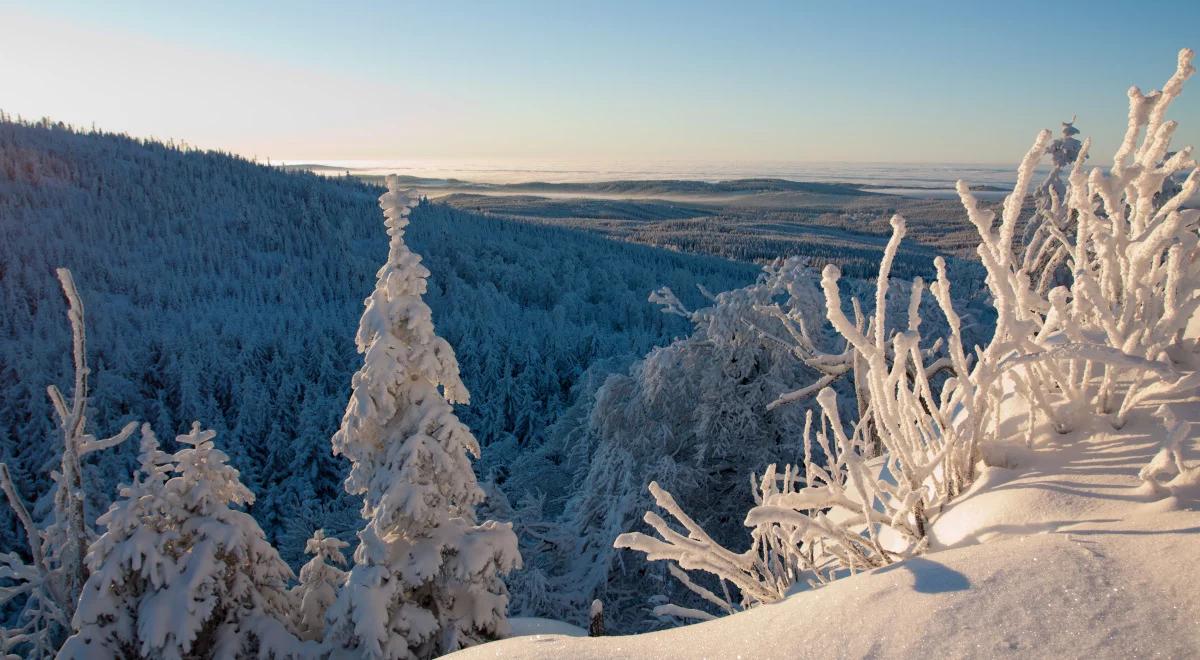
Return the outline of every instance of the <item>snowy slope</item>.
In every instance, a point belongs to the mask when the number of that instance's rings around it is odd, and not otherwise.
[[[580,639],[546,636],[504,640],[455,654],[455,658],[655,658],[924,657],[933,652],[942,657],[1150,657],[1195,657],[1200,651],[1200,524],[1200,492],[1188,492],[1163,500],[1147,494],[1136,473],[1156,453],[1161,432],[1153,412],[1163,400],[1145,405],[1122,431],[1115,431],[1102,420],[1066,436],[1040,432],[1035,448],[1003,448],[1008,467],[989,467],[971,490],[939,516],[934,525],[935,549],[926,555],[798,594],[784,601],[706,623],[636,636]],[[1171,402],[1178,416],[1200,422],[1200,400]],[[1200,456],[1193,436],[1187,458],[1195,462]],[[1006,420],[1016,431],[1019,417]]]

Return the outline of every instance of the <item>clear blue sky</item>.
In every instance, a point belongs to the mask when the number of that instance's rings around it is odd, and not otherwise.
[[[861,2],[378,2],[0,2],[0,109],[27,117],[39,116],[276,159],[499,158],[956,162],[1012,162],[1026,149],[1036,130],[1079,114],[1078,124],[1106,161],[1124,125],[1127,86],[1158,87],[1172,73],[1179,47],[1200,47],[1200,2]],[[1197,78],[1171,115],[1183,123],[1176,144],[1200,142],[1200,82]]]

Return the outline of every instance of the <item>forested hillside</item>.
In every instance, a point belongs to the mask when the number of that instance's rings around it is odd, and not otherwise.
[[[147,421],[167,443],[197,420],[208,426],[258,499],[250,510],[286,562],[297,568],[313,529],[354,542],[359,503],[340,488],[349,466],[329,450],[361,359],[354,351],[355,327],[388,245],[376,202],[381,189],[352,177],[330,178],[266,167],[243,159],[107,134],[83,134],[55,124],[0,123],[0,218],[6,239],[0,245],[0,379],[0,458],[12,467],[27,499],[44,492],[58,454],[46,385],[71,379],[70,336],[54,268],[71,268],[87,310],[92,395],[90,429],[109,434],[131,420]],[[452,344],[472,402],[456,411],[484,447],[475,468],[490,498],[481,509],[490,518],[515,521],[526,568],[509,576],[513,613],[547,615],[581,622],[592,597],[609,603],[611,629],[626,632],[664,625],[642,593],[647,575],[672,599],[687,599],[661,565],[613,552],[612,538],[634,525],[649,502],[645,487],[654,478],[673,489],[723,543],[740,543],[742,511],[752,504],[745,473],[801,453],[795,433],[807,405],[767,409],[778,396],[820,378],[781,338],[788,333],[768,307],[782,302],[791,318],[806,319],[829,351],[843,350],[822,317],[815,269],[822,252],[762,267],[612,240],[587,232],[425,203],[414,209],[406,240],[431,271],[427,300],[438,333]],[[90,516],[99,514],[136,464],[136,445],[127,443],[84,466],[91,472]],[[965,333],[982,341],[990,335],[993,316],[967,284],[961,289]],[[897,266],[912,272],[928,271],[928,250],[898,255]],[[978,264],[952,260],[958,282],[978,280]],[[847,293],[871,302],[866,281],[847,280]],[[855,395],[845,378],[836,383],[851,413]],[[5,509],[6,539],[22,538]],[[943,323],[929,303],[920,310],[929,323]]]
[[[339,487],[348,467],[331,455],[329,442],[349,396],[350,376],[360,363],[353,346],[354,328],[388,246],[376,202],[380,190],[351,178],[327,178],[269,168],[230,155],[197,152],[111,134],[85,134],[47,123],[28,125],[6,121],[0,123],[0,376],[0,459],[11,465],[27,497],[44,491],[56,450],[46,385],[70,380],[70,337],[54,267],[72,268],[87,309],[93,409],[90,424],[101,434],[132,420],[147,420],[164,440],[184,432],[196,418],[212,429],[259,500],[251,510],[287,561],[298,566],[306,538],[319,526],[350,540],[358,524],[356,506]],[[573,388],[591,367],[593,381],[690,329],[690,323],[647,302],[648,292],[667,284],[694,307],[701,301],[696,284],[718,291],[746,285],[759,269],[750,265],[614,242],[582,232],[524,224],[427,204],[416,209],[407,239],[432,272],[428,301],[438,330],[455,348],[472,404],[457,411],[484,446],[480,478],[503,481],[517,455],[545,443],[546,432],[574,400]],[[136,444],[128,443],[91,464],[94,517],[135,465]],[[4,508],[4,551],[21,538]]]

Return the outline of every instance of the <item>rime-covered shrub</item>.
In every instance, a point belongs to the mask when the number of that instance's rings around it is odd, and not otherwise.
[[[581,401],[586,410],[571,427],[558,426],[572,483],[560,515],[521,526],[527,547],[543,549],[527,570],[526,593],[545,592],[542,602],[529,602],[530,614],[567,617],[584,623],[592,599],[599,598],[605,602],[607,627],[615,631],[631,631],[656,623],[645,605],[644,585],[648,579],[670,578],[660,568],[614,552],[611,539],[630,526],[651,502],[645,494],[646,483],[657,478],[690,507],[703,511],[702,520],[718,537],[732,543],[742,535],[741,516],[752,500],[744,490],[745,470],[761,468],[780,455],[799,454],[800,448],[791,432],[804,413],[797,407],[768,410],[768,404],[816,375],[785,345],[759,331],[758,326],[782,333],[771,313],[757,309],[775,302],[777,289],[771,271],[753,286],[712,295],[708,307],[690,311],[669,288],[653,292],[650,300],[693,323],[693,333],[647,355],[623,373],[608,377],[591,398]],[[664,579],[654,589],[669,594],[677,589]],[[808,302],[820,296],[810,281]]]
[[[1041,132],[1023,161],[1013,193],[1006,199],[999,227],[993,230],[994,213],[982,210],[964,182],[958,183],[960,197],[981,238],[979,251],[998,310],[997,339],[986,349],[992,358],[1005,360],[1006,374],[1032,403],[1031,410],[1046,415],[1060,431],[1070,430],[1087,407],[1108,415],[1115,426],[1123,426],[1128,413],[1149,390],[1145,385],[1154,380],[1177,379],[1173,366],[1191,361],[1192,344],[1183,333],[1200,304],[1200,241],[1196,229],[1200,211],[1182,205],[1200,189],[1200,174],[1188,146],[1177,152],[1168,151],[1177,122],[1165,120],[1165,113],[1193,72],[1191,49],[1180,50],[1177,70],[1160,91],[1144,94],[1136,87],[1129,89],[1130,109],[1127,130],[1107,174],[1099,167],[1084,171],[1091,140],[1085,140],[1072,166],[1062,202],[1074,236],[1047,223],[1047,231],[1067,257],[1072,285],[1055,287],[1043,296],[1024,263],[1013,258],[1013,234],[1034,167],[1052,145],[1048,131]],[[1189,172],[1181,185],[1171,183],[1182,172]]]
[[[670,560],[684,571],[672,567],[672,573],[692,592],[726,612],[782,598],[795,583],[820,584],[846,573],[878,567],[922,551],[926,546],[930,513],[964,490],[973,478],[991,401],[973,377],[991,378],[990,371],[970,368],[961,340],[961,321],[950,303],[950,287],[943,262],[937,259],[938,278],[932,289],[949,328],[946,361],[930,359],[931,352],[922,348],[920,304],[925,284],[919,277],[910,288],[906,329],[886,338],[890,265],[905,231],[904,220],[897,215],[876,283],[873,319],[852,323],[844,314],[837,266],[827,266],[822,278],[827,319],[848,344],[846,369],[853,369],[862,415],[846,430],[834,390],[825,386],[817,396],[821,424],[813,433],[811,412],[804,424],[804,464],[779,471],[772,465],[755,483],[756,504],[745,517],[745,525],[752,527],[750,549],[738,554],[716,542],[657,483],[650,486],[657,503],[685,528],[681,533],[652,511],[644,518],[659,538],[635,532],[616,537],[615,546],[643,551],[649,560]],[[704,619],[703,611],[670,604],[657,607],[658,613]],[[700,585],[684,573],[695,569],[717,576],[721,592]],[[935,393],[930,374],[945,367],[954,375]]]
[[[753,494],[745,489],[746,477],[782,459],[797,460],[804,454],[800,433],[806,404],[782,405],[804,399],[808,393],[831,385],[842,394],[836,406],[850,420],[867,395],[855,396],[855,360],[864,369],[860,354],[827,322],[819,275],[805,258],[788,258],[768,263],[756,285],[711,296],[712,305],[691,312],[669,288],[656,291],[650,299],[694,324],[693,334],[646,356],[623,375],[609,377],[590,399],[580,399],[590,413],[558,427],[570,449],[563,452],[574,481],[564,512],[553,521],[528,517],[533,508],[515,507],[529,557],[541,553],[517,579],[530,586],[520,594],[548,594],[538,602],[521,600],[522,611],[541,616],[570,611],[582,621],[591,597],[603,598],[612,630],[629,631],[660,624],[645,605],[644,584],[653,580],[655,593],[693,611],[704,602],[675,580],[666,567],[615,552],[611,545],[614,536],[638,524],[638,514],[656,503],[645,487],[653,480],[689,511],[717,544],[745,548],[744,512],[754,504]],[[907,324],[910,283],[894,282],[901,295],[886,297],[884,320],[890,332]],[[873,294],[860,305],[857,296],[874,288],[868,283],[849,279],[843,286],[843,308],[874,310]],[[917,311],[922,318],[941,319],[937,306],[920,303]],[[929,364],[937,372],[948,360],[939,353]],[[555,505],[553,499],[540,501],[539,510]],[[796,388],[816,381],[817,387]]]
[[[725,612],[781,598],[795,582],[819,584],[848,573],[884,565],[925,550],[931,516],[970,485],[1006,400],[1027,413],[1027,440],[1033,440],[1039,414],[1064,433],[1090,403],[1119,427],[1154,382],[1193,388],[1194,378],[1181,377],[1180,370],[1194,368],[1195,339],[1184,337],[1189,322],[1200,307],[1200,210],[1182,207],[1200,188],[1200,172],[1189,148],[1170,154],[1169,143],[1176,126],[1164,114],[1192,72],[1192,50],[1181,50],[1177,70],[1161,91],[1145,94],[1131,88],[1129,125],[1109,173],[1082,170],[1091,143],[1076,144],[1070,125],[1054,143],[1043,130],[1019,167],[1014,191],[1005,199],[998,228],[992,211],[982,209],[964,182],[957,184],[960,197],[981,241],[978,249],[998,318],[994,337],[970,359],[962,337],[962,321],[952,305],[945,263],[937,259],[937,280],[930,288],[947,321],[946,358],[930,363],[919,328],[922,281],[914,280],[906,330],[891,335],[885,322],[889,269],[905,227],[902,217],[893,217],[893,234],[880,266],[873,322],[864,323],[857,306],[855,323],[843,313],[836,266],[827,267],[822,278],[828,319],[849,344],[846,354],[830,355],[809,349],[804,326],[790,332],[801,354],[835,365],[815,385],[783,398],[797,399],[852,370],[861,413],[848,427],[842,422],[832,389],[820,391],[821,421],[814,434],[811,417],[806,421],[804,466],[769,469],[755,485],[759,502],[746,516],[753,544],[749,551],[735,554],[714,541],[657,483],[650,487],[658,503],[684,527],[681,533],[652,511],[645,518],[659,538],[635,532],[619,536],[614,545],[643,551],[649,559],[672,560],[672,573],[694,593]],[[1167,440],[1141,476],[1150,492],[1161,493],[1195,482],[1197,471],[1181,459],[1182,426],[1166,411]],[[1022,256],[1013,241],[1035,166],[1049,152],[1056,167],[1039,195],[1040,204]],[[684,571],[697,569],[717,577],[722,594],[695,583]],[[694,619],[711,616],[702,611],[665,604],[658,611]],[[939,389],[932,386],[930,376],[943,365],[951,374]],[[1065,189],[1058,178],[1071,156],[1074,162]],[[1053,286],[1063,265],[1070,271],[1069,283]],[[1170,183],[1182,171],[1191,171],[1180,185]],[[883,455],[870,462],[876,446]]]

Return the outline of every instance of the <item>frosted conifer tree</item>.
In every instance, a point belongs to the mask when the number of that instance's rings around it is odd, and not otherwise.
[[[293,604],[296,609],[296,626],[302,638],[308,640],[319,640],[323,637],[326,611],[335,600],[338,591],[346,581],[347,572],[337,567],[345,564],[346,560],[342,552],[349,544],[334,537],[325,536],[324,530],[317,530],[306,544],[306,552],[312,555],[312,559],[301,568],[299,573],[300,583],[292,590]]]
[[[455,415],[451,403],[467,403],[469,395],[459,377],[457,361],[449,344],[435,334],[430,308],[422,301],[429,272],[403,241],[414,200],[400,190],[394,176],[380,200],[390,240],[388,260],[378,273],[377,287],[366,302],[356,342],[365,364],[353,378],[351,397],[339,431],[332,438],[334,452],[350,458],[353,467],[345,483],[346,492],[363,496],[362,516],[366,520],[348,579],[330,611],[326,641],[338,655],[374,658],[428,658],[506,634],[507,591],[500,576],[521,563],[510,524],[475,524],[475,506],[484,500],[469,459],[479,455],[479,443]]]
[[[139,622],[139,635],[147,656],[168,658],[210,648],[213,656],[242,656],[279,637],[283,622],[289,620],[286,584],[294,575],[266,540],[263,531],[249,514],[231,507],[253,504],[254,496],[240,481],[238,471],[227,464],[228,456],[213,445],[214,431],[202,431],[195,422],[190,433],[176,440],[186,446],[174,455],[178,473],[164,485],[178,525],[176,573],[142,605],[150,616]]]
[[[60,657],[138,657],[141,653],[137,637],[138,605],[141,599],[161,585],[172,570],[171,560],[163,548],[173,535],[169,525],[169,506],[166,496],[165,485],[174,466],[171,455],[161,451],[156,437],[148,425],[142,425],[140,467],[131,484],[122,487],[119,492],[120,498],[96,521],[107,529],[88,550],[87,561],[92,571],[84,587],[73,623],[77,633],[67,641],[60,653]]]
[[[111,529],[94,544],[90,557],[93,568],[75,621],[79,632],[68,641],[59,657],[67,658],[126,657],[144,658],[299,657],[309,651],[290,633],[290,611],[286,585],[293,575],[251,516],[232,507],[253,503],[254,496],[240,481],[238,471],[227,464],[228,456],[213,446],[214,431],[202,430],[196,422],[189,434],[176,437],[183,446],[166,465],[151,443],[143,443],[143,480],[128,488],[105,517]],[[176,473],[164,483],[160,483],[167,468]]]

